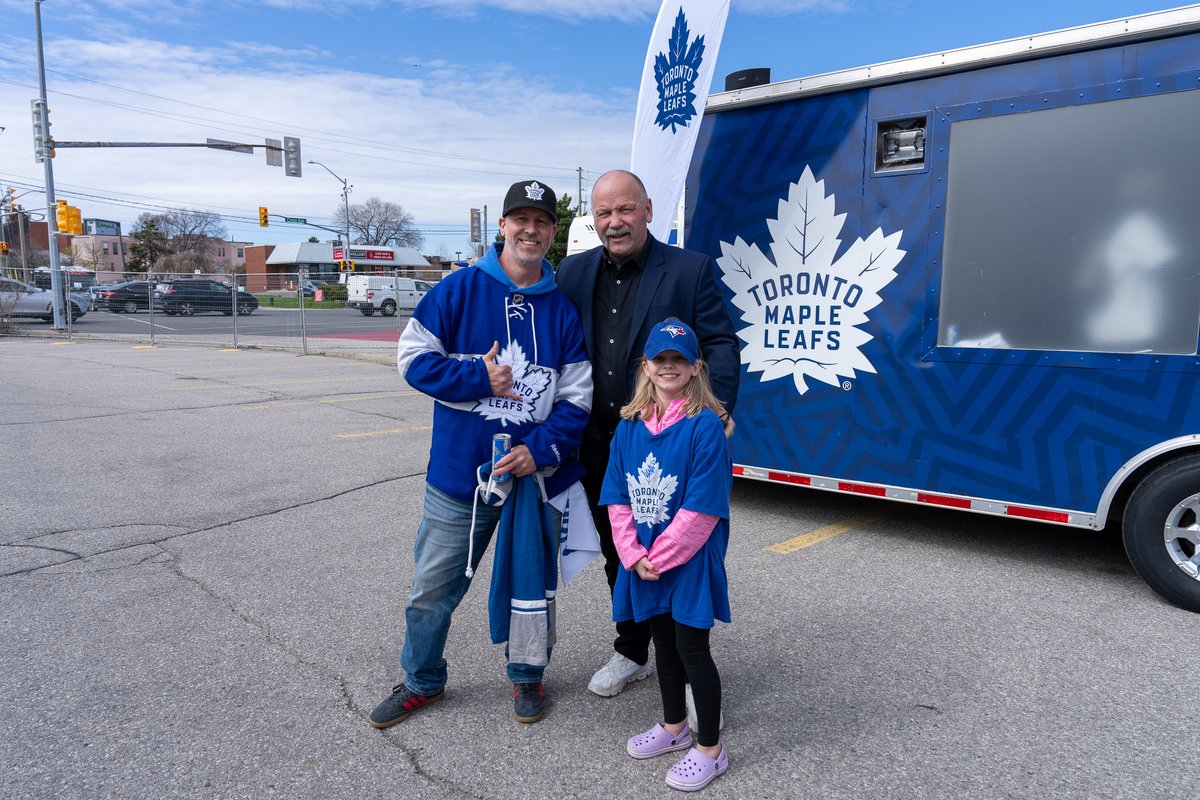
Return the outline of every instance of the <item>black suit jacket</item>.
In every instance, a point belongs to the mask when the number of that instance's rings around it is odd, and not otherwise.
[[[739,345],[718,281],[715,265],[706,255],[666,245],[653,238],[638,289],[626,354],[626,396],[631,396],[635,386],[638,367],[651,327],[669,317],[676,317],[692,327],[698,338],[703,358],[708,365],[714,392],[730,412],[736,404],[740,364]],[[603,256],[603,247],[563,259],[557,270],[557,285],[579,310],[588,354],[595,364],[593,304],[594,291]],[[603,446],[603,460],[607,461],[608,441],[590,424],[584,445],[585,460],[595,462],[600,454],[587,452]]]

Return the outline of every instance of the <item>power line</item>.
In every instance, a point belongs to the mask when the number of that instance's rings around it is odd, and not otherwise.
[[[349,144],[402,153],[409,153],[443,159],[472,162],[575,174],[578,168],[529,164],[499,160],[385,143],[266,119],[187,102],[59,71],[49,70],[63,76],[114,89],[221,114],[266,123],[274,127],[309,133],[318,141],[338,145]],[[51,90],[52,94],[172,121],[200,122],[211,125],[215,122],[211,117],[200,117],[146,108],[59,90]],[[459,171],[510,176],[524,174],[432,164],[426,162],[401,160],[329,148],[330,152],[418,166],[426,166]],[[222,123],[227,131],[250,132],[263,136],[265,130],[226,121]],[[0,83],[34,89],[28,84],[0,77]],[[0,61],[7,61],[25,66],[31,66],[9,58],[0,57]]]

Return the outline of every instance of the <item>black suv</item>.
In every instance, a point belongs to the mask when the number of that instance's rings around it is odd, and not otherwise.
[[[179,279],[170,281],[160,290],[155,292],[155,308],[160,309],[169,316],[177,314],[185,316],[207,311],[220,312],[231,316],[233,312],[231,287],[217,281],[202,279]],[[244,316],[252,313],[260,307],[257,299],[252,295],[243,291],[237,291],[237,313]]]
[[[118,313],[135,313],[139,310],[148,310],[149,302],[149,285],[147,281],[131,281],[107,287],[100,292],[97,299],[97,306]]]

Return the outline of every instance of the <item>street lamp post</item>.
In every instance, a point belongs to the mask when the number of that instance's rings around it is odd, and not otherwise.
[[[346,228],[346,235],[344,247],[344,260],[350,261],[350,222],[348,197],[353,188],[348,181],[335,173],[327,166],[320,161],[311,160],[306,163],[320,165],[343,185],[342,193],[344,205]]]

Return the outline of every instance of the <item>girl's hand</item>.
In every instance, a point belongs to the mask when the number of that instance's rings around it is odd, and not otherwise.
[[[722,421],[724,429],[724,433],[727,439],[731,438],[735,430],[736,424],[730,414],[726,413]]]
[[[634,566],[634,570],[637,572],[638,576],[644,580],[651,581],[655,581],[659,580],[659,572],[656,566],[651,563],[646,557],[642,557]]]

